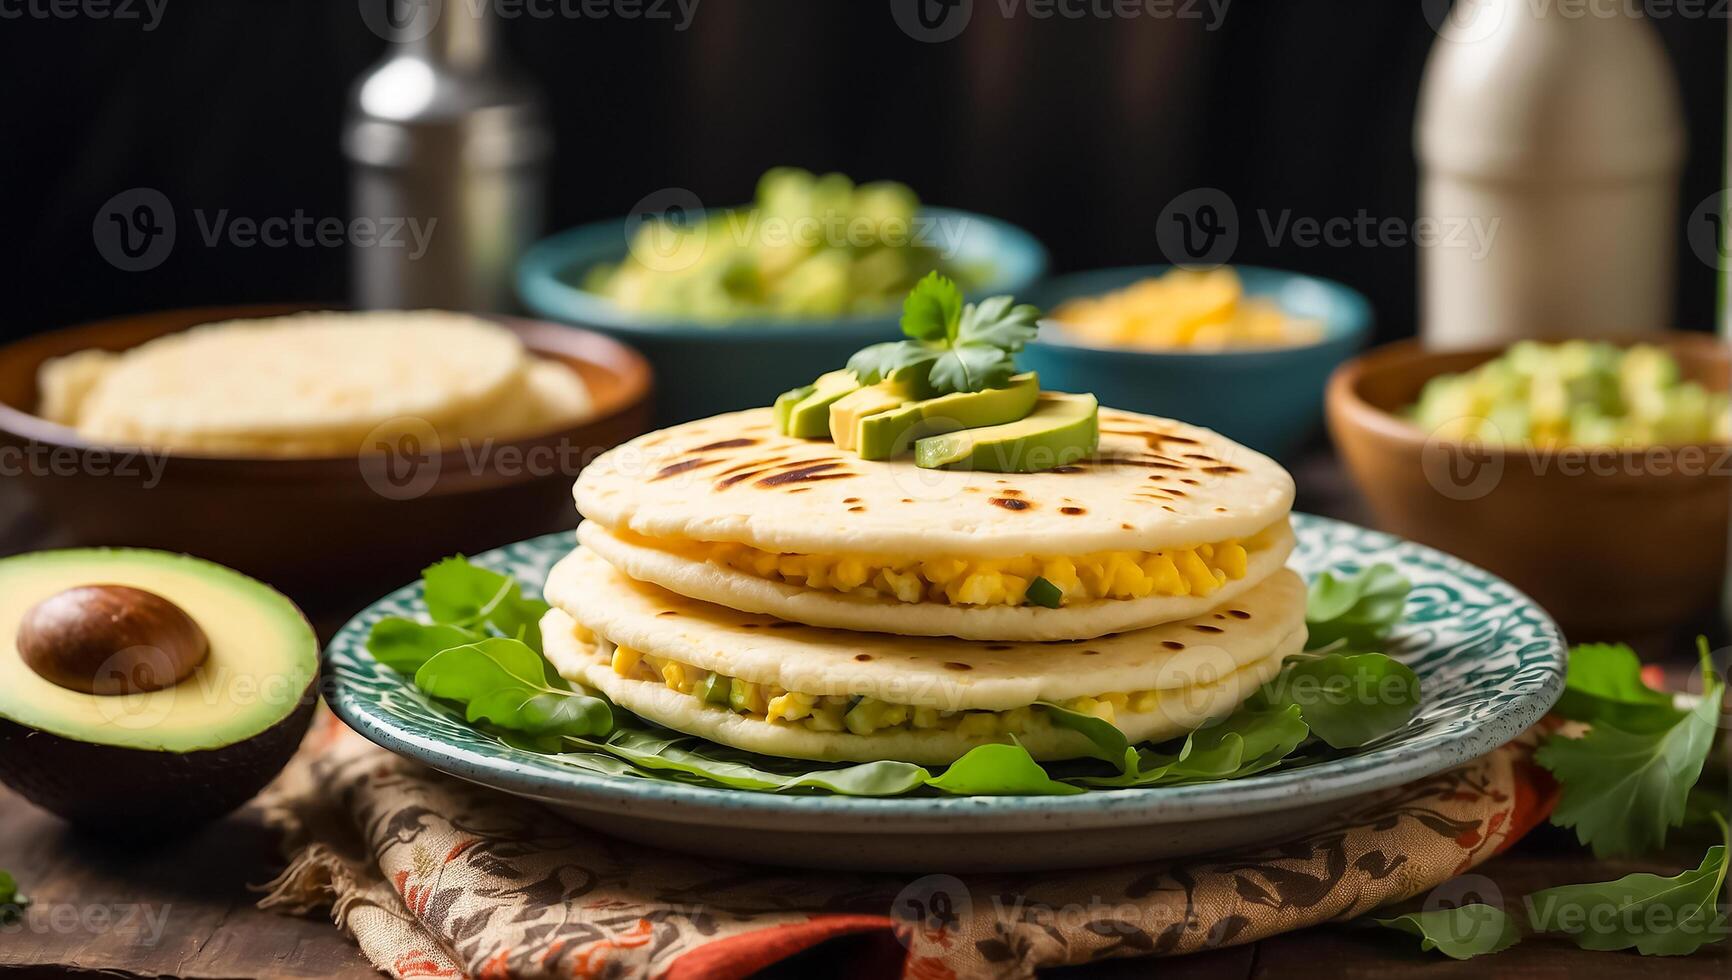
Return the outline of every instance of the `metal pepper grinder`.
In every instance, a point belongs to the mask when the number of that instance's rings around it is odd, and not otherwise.
[[[537,92],[508,66],[498,47],[492,5],[435,0],[381,0],[363,6],[364,20],[390,42],[386,55],[355,83],[343,136],[343,150],[350,163],[353,223],[350,247],[353,301],[358,308],[436,308],[506,312],[514,307],[513,264],[541,229],[546,169],[552,143]]]

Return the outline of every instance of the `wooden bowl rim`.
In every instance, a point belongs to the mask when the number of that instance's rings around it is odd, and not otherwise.
[[[517,334],[529,350],[544,357],[579,360],[619,376],[624,382],[616,395],[574,426],[497,442],[497,448],[549,445],[580,437],[644,405],[653,391],[653,372],[647,360],[632,347],[601,332],[553,320],[488,313],[471,314],[502,324]],[[186,464],[292,468],[301,473],[338,466],[353,467],[356,454],[309,456],[250,456],[168,450],[87,440],[74,430],[0,400],[0,432],[49,447],[88,452],[153,452]],[[232,319],[262,318],[317,311],[362,312],[331,304],[251,304],[181,307],[103,318],[42,331],[0,346],[0,358],[17,355],[17,350],[55,334],[86,333],[93,338],[126,324],[160,318],[168,322],[185,321],[152,334],[149,340],[202,324]],[[555,332],[568,335],[582,351],[562,350],[531,344],[529,334]],[[443,464],[461,460],[467,448],[458,445],[439,454]],[[41,358],[31,366],[40,369]]]
[[[1432,368],[1438,360],[1459,358],[1489,360],[1508,350],[1511,344],[1436,349],[1428,348],[1419,339],[1406,339],[1374,347],[1342,363],[1329,377],[1325,397],[1326,409],[1339,422],[1388,442],[1416,452],[1433,443],[1434,436],[1407,420],[1366,400],[1359,392],[1359,383],[1374,373],[1418,362]],[[1530,444],[1475,443],[1475,452],[1498,457],[1548,457],[1561,452],[1588,451],[1619,454],[1630,461],[1659,449],[1675,452],[1689,450],[1725,450],[1732,446],[1732,441],[1715,440],[1627,447],[1578,446],[1542,447]],[[1669,330],[1655,335],[1596,338],[1623,348],[1644,342],[1676,351],[1688,350],[1732,365],[1732,354],[1715,334]],[[1426,382],[1445,372],[1440,367],[1423,374]]]

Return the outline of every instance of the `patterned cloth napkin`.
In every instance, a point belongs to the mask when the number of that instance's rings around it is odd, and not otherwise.
[[[1179,954],[1241,943],[1362,913],[1425,892],[1510,846],[1551,811],[1557,787],[1532,760],[1534,732],[1472,763],[1359,801],[1304,839],[1240,854],[1079,871],[954,877],[787,871],[658,851],[574,826],[536,805],[450,778],[386,752],[326,717],[298,759],[261,801],[288,838],[291,862],[261,905],[299,914],[326,907],[374,963],[394,977],[740,977],[833,938],[853,936],[833,974],[947,980],[958,977],[1031,978],[1038,968],[1116,957]]]

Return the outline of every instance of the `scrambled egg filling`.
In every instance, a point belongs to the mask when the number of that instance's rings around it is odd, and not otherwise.
[[[761,721],[802,726],[817,732],[848,732],[858,735],[901,730],[937,730],[982,737],[1003,734],[1016,734],[1051,726],[1042,705],[1032,705],[1004,711],[956,710],[891,703],[864,696],[816,696],[718,674],[681,662],[646,654],[628,647],[615,646],[611,659],[611,670],[623,678],[661,683],[672,690]],[[1115,724],[1118,711],[1150,712],[1158,706],[1163,692],[1151,690],[1076,698],[1057,703],[1063,708],[1093,715]]]
[[[1137,599],[1153,596],[1207,596],[1228,581],[1246,575],[1247,548],[1236,539],[1224,542],[1150,552],[1112,551],[1077,557],[1031,557],[996,559],[895,557],[867,555],[814,555],[773,553],[735,542],[691,542],[680,548],[696,559],[717,563],[755,576],[807,588],[862,595],[891,597],[906,603],[930,602],[960,605],[1026,605],[1029,586],[1038,577],[1048,581],[1062,593],[1061,605],[1106,599]]]

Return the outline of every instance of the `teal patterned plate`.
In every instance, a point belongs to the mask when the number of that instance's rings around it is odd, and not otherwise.
[[[1381,561],[1393,564],[1414,583],[1405,616],[1386,652],[1407,662],[1421,678],[1423,704],[1408,727],[1344,757],[1233,781],[1050,797],[857,798],[760,793],[577,771],[552,758],[506,745],[464,724],[459,715],[421,695],[407,679],[375,662],[365,649],[367,631],[382,616],[423,616],[420,584],[404,587],[374,604],[342,628],[325,653],[325,697],[343,721],[382,747],[458,777],[553,806],[577,821],[620,837],[718,856],[800,866],[942,870],[1003,870],[1094,865],[1197,854],[1301,834],[1364,795],[1440,772],[1493,750],[1538,720],[1560,696],[1566,653],[1558,629],[1541,609],[1507,582],[1435,549],[1337,521],[1296,513],[1297,548],[1289,564],[1308,577],[1325,570],[1352,571]],[[539,589],[549,568],[574,545],[570,534],[556,534],[510,545],[474,559]]]

